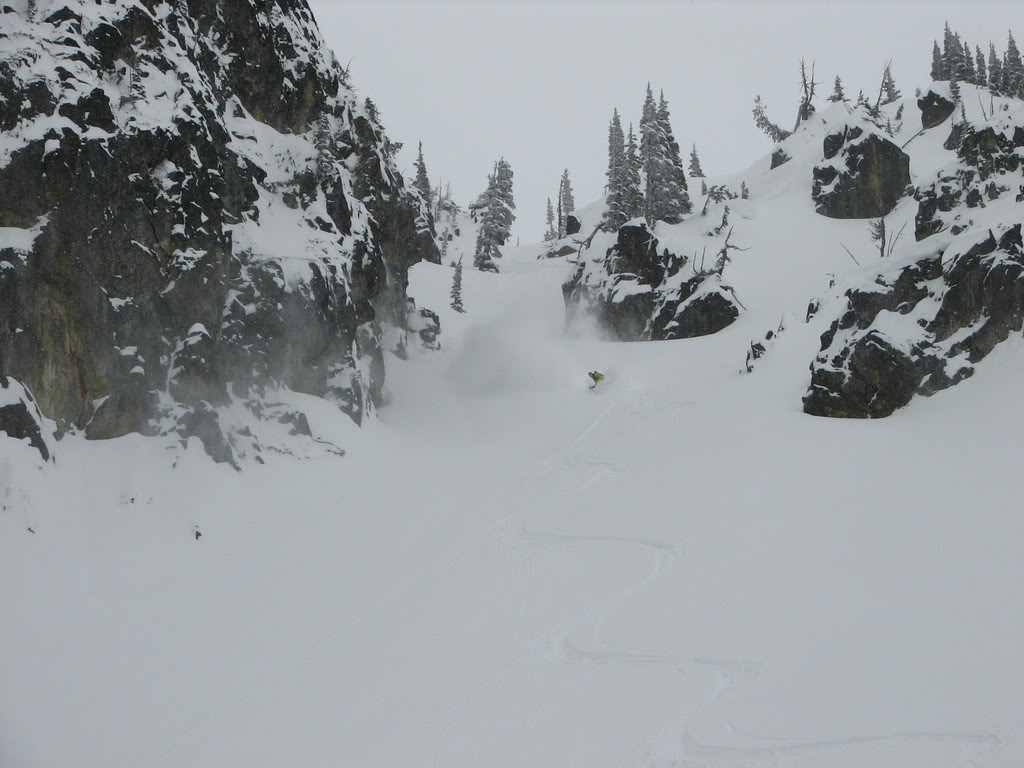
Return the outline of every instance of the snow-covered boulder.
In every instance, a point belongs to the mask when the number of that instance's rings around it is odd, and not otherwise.
[[[917,103],[921,113],[922,129],[929,129],[939,126],[952,115],[955,109],[955,104],[947,96],[939,94],[932,88],[927,93],[920,97]]]
[[[659,242],[644,224],[626,224],[618,230],[615,244],[600,259],[582,259],[563,288],[569,325],[581,314],[591,315],[602,330],[614,339],[624,341],[681,339],[716,333],[731,324],[739,315],[737,302],[730,288],[722,284],[720,270],[705,272],[687,257],[673,254],[664,248],[659,254]]]
[[[812,195],[818,213],[831,218],[844,219],[875,218],[887,215],[906,193],[910,184],[910,158],[892,141],[875,131],[867,131],[859,125],[848,125],[826,137],[824,141],[824,157],[826,162],[814,168]]]
[[[52,450],[48,443],[42,416],[32,396],[20,382],[6,376],[0,375],[0,434],[5,434],[9,438],[17,440],[27,440],[41,455],[44,460],[49,460],[52,454]]]

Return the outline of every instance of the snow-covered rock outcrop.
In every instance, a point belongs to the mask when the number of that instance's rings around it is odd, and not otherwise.
[[[851,124],[827,136],[823,145],[825,163],[814,168],[812,196],[818,213],[829,217],[842,219],[879,217],[887,215],[905,194],[910,183],[910,158],[897,145],[877,131],[866,131],[861,125]]]
[[[1024,110],[1016,99],[1001,99],[996,113],[954,123],[944,148],[951,153],[931,180],[917,187],[916,249],[876,275],[875,280],[848,289],[843,313],[822,337],[821,351],[813,363],[810,387],[804,398],[804,411],[816,415],[854,417],[886,417],[917,394],[932,394],[972,376],[975,364],[988,355],[996,345],[1024,328],[1024,254],[1021,237],[1024,195],[1020,172],[1024,164]],[[934,110],[942,106],[944,96],[931,92],[920,101],[926,126],[935,121]]]
[[[44,460],[50,460],[52,451],[43,417],[31,395],[20,382],[0,374],[0,433],[5,433],[10,438],[18,440],[27,440],[30,445],[38,451]]]
[[[730,325],[739,315],[738,302],[732,290],[721,281],[725,264],[696,265],[691,257],[660,246],[657,238],[641,221],[622,226],[615,235],[615,241],[603,256],[583,256],[563,288],[569,324],[581,314],[589,314],[609,337],[623,341],[681,339],[713,334]]]
[[[407,269],[416,261],[439,259],[421,199],[406,190],[372,103],[361,104],[321,37],[305,0],[121,0],[99,3],[82,0],[39,0],[33,16],[24,2],[2,4],[0,17],[0,371],[24,383],[60,430],[83,429],[90,438],[110,438],[131,432],[197,434],[219,459],[260,449],[255,440],[214,427],[217,409],[233,401],[253,404],[278,387],[331,398],[358,422],[371,412],[380,397],[389,327],[407,330]]]

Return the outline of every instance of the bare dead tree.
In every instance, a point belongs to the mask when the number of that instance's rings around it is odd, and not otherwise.
[[[729,231],[721,248],[718,252],[714,271],[721,276],[726,266],[730,263],[732,259],[729,255],[730,251],[744,252],[750,250],[749,248],[742,248],[730,243],[730,239],[733,232],[733,227],[730,227]]]
[[[856,265],[860,266],[860,263],[852,253],[849,248],[842,244],[841,245],[846,252],[854,262]]]
[[[886,255],[887,258],[891,258],[893,252],[895,247],[903,233],[906,227],[909,222],[905,222],[898,232],[895,238],[892,239],[889,244]]]
[[[814,78],[815,74],[815,62],[812,62],[810,77],[807,75],[805,59],[801,59],[800,63],[801,85],[801,100],[793,133],[797,130],[802,122],[808,120],[813,114],[815,109],[812,103],[816,92],[816,88],[820,83],[816,82]]]

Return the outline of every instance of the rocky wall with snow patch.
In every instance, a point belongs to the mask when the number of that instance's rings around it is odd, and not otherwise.
[[[845,311],[821,338],[821,351],[811,366],[811,383],[803,401],[805,412],[813,415],[847,417],[883,417],[908,404],[915,395],[930,395],[972,376],[975,365],[1003,341],[1024,328],[1024,256],[1021,233],[1024,216],[1024,181],[1019,174],[1024,163],[1019,150],[1024,146],[1024,109],[1014,100],[981,124],[962,120],[953,124],[944,148],[952,154],[933,180],[917,187],[916,235],[921,244],[935,243],[926,256],[910,256],[879,273],[873,282],[853,287],[846,294]],[[937,130],[935,111],[941,99],[931,94],[921,100],[924,124]]]
[[[392,161],[394,150],[372,108],[361,105],[319,33],[305,0],[118,0],[99,4],[80,0],[38,0],[34,16],[26,3],[6,1],[0,10],[0,373],[21,381],[60,430],[78,429],[95,439],[131,433],[197,435],[217,459],[231,462],[236,453],[260,449],[218,426],[217,409],[242,401],[256,419],[266,393],[282,387],[329,398],[359,423],[373,410],[383,387],[385,330],[407,327],[407,268],[421,259],[439,260],[421,200],[406,188]]]

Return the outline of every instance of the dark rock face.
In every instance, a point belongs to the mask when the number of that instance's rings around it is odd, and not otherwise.
[[[1016,179],[1008,178],[1018,174],[1024,165],[1024,159],[1018,151],[1024,147],[1024,125],[997,130],[991,125],[979,130],[971,124],[958,124],[953,128],[945,148],[956,153],[956,162],[945,169],[938,179],[928,186],[919,188],[914,195],[919,204],[915,222],[916,239],[921,240],[948,229],[956,234],[968,228],[974,218],[969,209],[981,207],[1005,194],[1012,192]]]
[[[440,261],[421,202],[406,191],[381,124],[362,107],[320,37],[304,0],[186,0],[168,15],[156,0],[96,4],[69,0],[44,20],[31,23],[15,12],[3,13],[4,28],[33,41],[33,59],[8,59],[0,65],[0,126],[9,140],[0,158],[0,225],[15,235],[0,242],[0,372],[24,382],[59,429],[82,428],[90,438],[111,438],[131,432],[195,434],[218,460],[230,461],[230,440],[215,441],[216,409],[234,399],[257,398],[279,386],[328,398],[359,422],[379,403],[384,374],[382,336],[389,325],[405,329],[408,268],[418,260]],[[56,114],[65,119],[56,127],[34,132],[35,125]],[[122,97],[111,102],[109,83],[117,83]]]
[[[915,394],[929,395],[955,384],[972,375],[974,365],[990,353],[996,345],[1024,328],[1024,256],[1020,223],[1004,230],[998,239],[991,233],[962,253],[924,259],[890,276],[880,275],[876,283],[847,293],[847,312],[822,336],[822,351],[813,363],[810,388],[804,399],[804,412],[819,416],[882,417],[907,404]],[[917,320],[898,320],[912,314]]]
[[[917,103],[921,113],[922,128],[929,129],[940,125],[952,115],[955,109],[955,104],[950,100],[929,90],[928,93],[919,98]]]
[[[18,382],[0,374],[0,433],[6,433],[7,437],[17,440],[27,440],[41,455],[44,460],[50,460],[50,450],[44,437],[44,429],[41,415],[30,393]]]
[[[906,193],[911,182],[910,171],[910,158],[894,143],[874,132],[865,134],[862,128],[854,126],[826,137],[824,144],[824,155],[827,160],[839,157],[837,162],[820,165],[814,168],[812,194],[818,213],[827,217],[842,219],[875,218],[888,214]]]
[[[552,248],[538,258],[554,258],[567,257],[577,253],[577,247],[567,244],[556,248]]]
[[[573,215],[570,214],[566,216],[565,224],[566,236],[574,235],[580,232],[581,228],[581,223],[579,219]]]
[[[569,325],[582,313],[591,313],[602,329],[613,339],[624,341],[681,339],[716,333],[731,324],[740,314],[731,289],[723,285],[719,272],[697,273],[685,257],[679,257],[665,251],[659,255],[657,240],[645,226],[626,225],[619,229],[616,243],[602,259],[581,260],[574,274],[562,287]]]

